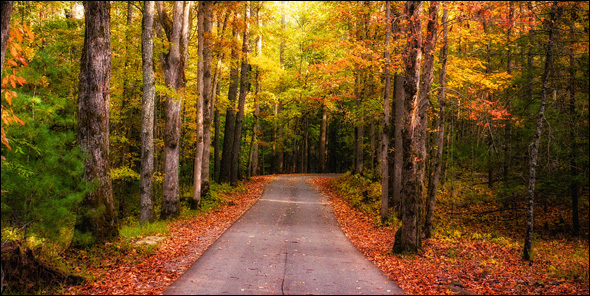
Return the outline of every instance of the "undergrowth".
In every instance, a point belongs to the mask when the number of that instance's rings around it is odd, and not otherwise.
[[[475,244],[482,243],[489,244],[495,248],[509,250],[515,253],[522,252],[526,219],[523,194],[516,191],[508,193],[504,190],[491,188],[483,182],[479,183],[468,178],[449,181],[439,190],[435,213],[435,227],[432,242],[437,242],[454,245],[447,256],[452,259],[466,241]],[[568,217],[570,209],[560,204],[553,204],[546,201],[536,205],[535,220],[535,233],[533,247],[533,260],[541,262],[548,267],[549,274],[552,278],[588,284],[589,256],[588,238],[577,238],[570,235],[562,217]],[[349,205],[372,217],[378,226],[383,226],[379,218],[381,191],[380,181],[370,177],[347,173],[331,180],[332,186]],[[398,229],[400,224],[391,208],[388,221],[384,226]],[[580,213],[581,220],[588,217],[587,206],[582,206]],[[485,258],[473,258],[473,260],[484,260]]]

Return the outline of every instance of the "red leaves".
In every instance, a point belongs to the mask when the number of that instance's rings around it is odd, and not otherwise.
[[[113,258],[109,257],[103,258],[100,266],[90,265],[86,268],[96,280],[82,286],[69,288],[67,293],[76,294],[160,294],[189,268],[211,244],[249,208],[254,204],[261,195],[265,184],[273,177],[270,176],[256,176],[245,184],[246,190],[227,198],[228,202],[220,207],[194,217],[173,222],[170,226],[169,237],[161,242],[158,250],[153,255],[140,255],[133,251]]]
[[[530,265],[521,260],[521,247],[508,244],[506,245],[487,240],[478,240],[469,237],[470,233],[458,234],[458,238],[450,239],[441,235],[425,241],[422,249],[417,255],[401,256],[391,254],[395,231],[390,227],[381,227],[376,225],[373,219],[348,205],[337,193],[333,187],[331,178],[317,178],[312,181],[328,196],[342,230],[355,246],[408,294],[465,294],[469,293],[486,294],[588,294],[588,285],[570,280],[561,280],[550,276],[550,263],[538,259]],[[541,252],[538,257],[548,257]],[[556,249],[566,245],[560,244]]]

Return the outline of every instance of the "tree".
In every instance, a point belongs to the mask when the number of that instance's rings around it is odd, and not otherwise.
[[[383,221],[387,218],[389,203],[389,175],[387,157],[389,152],[390,114],[390,95],[391,91],[390,62],[390,54],[391,22],[390,2],[386,0],[386,13],[385,20],[386,24],[385,47],[384,57],[385,59],[384,77],[385,81],[383,106],[384,112],[381,135],[382,140],[381,143],[381,157],[380,162],[382,171],[381,178],[382,185],[381,208],[381,220]]]
[[[248,77],[250,67],[248,63],[249,39],[249,11],[250,9],[249,2],[246,2],[244,9],[244,28],[243,37],[241,69],[239,100],[238,101],[238,111],[236,117],[233,145],[231,169],[231,175],[230,182],[232,186],[237,186],[239,165],[239,153],[241,140],[242,122],[243,120],[246,96],[249,91],[250,85]]]
[[[90,1],[84,3],[85,11],[85,22],[86,26],[84,44],[80,66],[80,75],[78,109],[78,136],[82,151],[86,154],[84,176],[89,182],[95,182],[96,188],[85,196],[80,205],[79,215],[75,225],[76,231],[74,245],[79,246],[85,245],[92,241],[87,235],[91,233],[97,243],[118,237],[118,221],[114,205],[112,185],[110,175],[109,150],[109,119],[111,55],[110,38],[110,4],[105,1]]]
[[[260,79],[262,74],[258,65],[255,71],[255,77],[254,81],[255,85],[254,104],[254,122],[252,130],[252,137],[248,162],[247,175],[249,179],[252,175],[257,175],[258,167],[258,145],[260,130],[259,116],[260,114],[260,106],[258,98],[261,92],[261,83]],[[258,31],[255,40],[255,54],[258,58],[261,54],[262,48],[262,36],[260,32],[261,21],[260,18],[260,12],[263,2],[259,1],[253,10],[255,25]]]
[[[555,23],[558,11],[558,2],[554,1],[551,6],[550,19],[545,20],[544,24],[548,30],[548,39],[545,48],[545,63],[542,78],[542,86],[541,103],[539,108],[535,132],[534,139],[530,146],[529,182],[527,192],[527,217],[526,230],[523,253],[523,259],[529,261],[531,260],[534,215],[533,211],[534,207],[534,195],[536,180],[536,173],[538,150],[542,130],[548,87],[550,68],[552,65],[553,53],[554,33]]]
[[[443,29],[442,37],[443,41],[443,45],[440,52],[440,58],[441,68],[439,74],[439,78],[440,84],[438,94],[439,111],[436,125],[437,129],[434,147],[434,155],[432,155],[432,171],[429,177],[426,206],[424,230],[425,238],[431,238],[433,227],[434,213],[437,191],[439,183],[442,164],[443,143],[445,127],[445,119],[446,75],[448,48],[448,16],[447,3],[443,3],[443,15],[442,19]]]
[[[141,204],[140,223],[144,223],[153,219],[153,184],[154,162],[154,141],[153,137],[155,86],[153,64],[153,36],[154,14],[154,1],[144,1],[144,6],[142,26],[142,52],[143,92],[142,115],[142,130],[141,135],[142,139],[140,185],[140,202]]]
[[[214,106],[214,102],[212,88],[212,78],[211,74],[212,62],[212,42],[211,38],[213,17],[213,3],[208,1],[202,1],[199,10],[203,8],[203,35],[204,39],[203,46],[203,125],[203,131],[202,178],[201,196],[206,195],[209,190],[210,176],[210,162],[211,126]]]
[[[232,45],[231,52],[231,58],[230,83],[228,91],[228,99],[230,103],[226,111],[226,120],[224,128],[224,136],[220,169],[219,182],[230,182],[231,176],[231,167],[233,163],[233,144],[235,129],[235,102],[237,98],[238,92],[239,67],[238,58],[238,52]],[[232,29],[232,35],[236,40],[238,31],[235,25]],[[237,11],[234,14],[234,22],[237,21]]]
[[[405,12],[409,20],[406,30],[406,34],[407,44],[405,52],[404,64],[406,70],[404,87],[406,95],[404,103],[404,124],[402,133],[403,147],[403,180],[401,206],[402,225],[396,232],[393,251],[397,253],[414,253],[420,248],[419,237],[419,220],[418,205],[421,201],[421,197],[417,193],[419,192],[417,187],[422,185],[417,183],[417,171],[418,151],[415,145],[414,136],[417,132],[415,128],[418,123],[418,91],[420,76],[420,68],[422,56],[422,44],[421,21],[420,13],[424,4],[420,1],[406,1]]]
[[[439,1],[431,1],[429,9],[429,19],[427,25],[427,29],[423,47],[424,53],[424,58],[423,69],[421,74],[419,95],[417,104],[418,110],[417,119],[414,136],[415,146],[417,150],[417,156],[419,160],[416,160],[416,179],[418,184],[416,188],[416,195],[418,199],[418,215],[422,215],[422,203],[425,193],[425,176],[427,156],[426,148],[428,121],[428,111],[430,107],[430,101],[429,97],[434,74],[434,67],[435,51],[437,39],[437,30]],[[419,237],[420,239],[422,230],[419,225],[420,230]],[[420,217],[419,222],[422,222],[423,217]]]
[[[204,2],[199,2],[197,17],[198,21],[198,46],[197,53],[198,57],[197,68],[197,87],[196,118],[196,145],[194,162],[193,185],[193,195],[190,204],[191,209],[195,209],[199,206],[201,199],[201,192],[203,172],[204,132],[203,123],[205,113],[209,111],[204,107],[205,97],[210,96],[204,92],[204,76],[205,68],[204,64],[205,36],[205,7]]]
[[[174,7],[173,18],[171,21],[165,10],[163,2],[157,2],[157,8],[160,23],[164,29],[168,42],[167,53],[162,53],[161,60],[166,86],[175,92],[174,96],[171,94],[166,96],[165,109],[164,146],[164,173],[161,218],[165,219],[176,216],[180,213],[179,202],[179,159],[180,137],[180,114],[182,102],[178,95],[179,90],[185,86],[184,73],[186,57],[186,53],[188,37],[190,2],[175,2]]]

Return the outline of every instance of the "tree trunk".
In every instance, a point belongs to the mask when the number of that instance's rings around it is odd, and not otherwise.
[[[154,116],[155,85],[153,65],[153,34],[154,12],[154,1],[144,1],[144,7],[142,29],[142,46],[143,90],[141,138],[142,143],[141,156],[140,191],[140,225],[153,220],[153,184],[154,162],[154,133],[153,135]]]
[[[5,59],[5,55],[9,33],[10,22],[12,13],[13,1],[2,1],[0,5],[1,11],[1,24],[0,22],[1,30],[1,55],[0,74],[4,73],[3,72],[3,66]]]
[[[233,156],[231,155],[233,151],[233,144],[235,129],[235,102],[237,98],[239,73],[238,52],[233,46],[231,52],[231,62],[232,64],[230,74],[230,83],[228,93],[228,99],[230,103],[227,109],[225,122],[223,147],[220,170],[219,179],[220,183],[226,183],[230,181],[231,171]],[[236,40],[238,32],[235,27],[232,30],[232,35]],[[234,14],[234,19],[236,18],[236,14]]]
[[[165,219],[178,216],[180,212],[179,203],[179,148],[181,119],[180,114],[182,103],[180,99],[166,96],[165,109],[164,144],[164,170],[163,191],[161,213],[161,219]],[[174,6],[173,21],[170,20],[164,9],[164,3],[157,1],[157,6],[160,23],[164,29],[169,42],[168,53],[163,53],[161,59],[165,82],[166,86],[177,91],[184,86],[184,64],[185,58],[181,54],[186,52],[180,48],[186,48],[185,44],[180,43],[187,40],[182,35],[185,20],[189,19],[183,15],[190,13],[183,2],[175,2]],[[188,33],[188,29],[184,32]]]
[[[383,127],[381,131],[381,150],[379,162],[382,170],[381,174],[382,190],[380,216],[383,223],[386,220],[389,206],[389,173],[388,160],[390,124],[390,95],[391,91],[390,62],[390,55],[391,23],[391,17],[390,2],[386,0],[386,14],[385,18],[386,26],[384,62],[385,62],[384,73],[384,112],[382,124]]]
[[[112,239],[118,236],[118,222],[113,197],[113,190],[110,175],[109,150],[109,116],[110,94],[111,52],[110,23],[110,5],[107,1],[84,2],[86,28],[80,68],[79,99],[78,104],[78,134],[81,150],[89,156],[85,159],[84,177],[88,182],[96,182],[96,189],[86,194],[79,207],[78,218],[75,224],[75,236],[73,246],[83,246],[88,244],[88,240],[84,239],[85,234],[91,234],[96,242],[101,242]]]
[[[257,175],[258,165],[258,138],[260,133],[259,120],[259,114],[260,110],[259,105],[258,98],[260,91],[260,70],[257,65],[255,75],[255,82],[254,111],[254,122],[252,130],[252,138],[251,147],[249,155],[248,168],[247,175],[249,179],[252,176]],[[262,41],[261,32],[256,35],[255,47],[256,51],[256,56],[259,56],[261,54],[262,46]],[[260,15],[259,13],[262,6],[262,2],[258,2],[258,5],[254,8],[255,26],[258,28],[260,25]]]
[[[209,190],[209,164],[211,113],[211,64],[212,54],[210,38],[205,38],[205,35],[209,35],[212,30],[211,26],[212,18],[212,4],[207,1],[200,1],[198,11],[198,55],[199,57],[197,79],[198,87],[197,114],[197,143],[195,159],[193,190],[193,199],[190,207],[194,209],[200,205],[201,197]]]
[[[212,66],[212,43],[211,38],[205,38],[204,49],[203,90],[204,97],[203,104],[203,128],[204,136],[203,140],[202,181],[202,189],[201,196],[204,196],[208,194],[210,186],[210,157],[211,135],[211,128],[214,105],[214,101],[212,89],[212,78],[211,74]],[[208,1],[203,1],[204,5],[204,27],[205,35],[209,35],[212,33],[213,11],[213,3]]]
[[[418,111],[418,120],[415,129],[414,139],[419,158],[416,162],[416,176],[417,184],[416,188],[417,208],[417,212],[419,216],[418,222],[423,224],[422,211],[423,202],[425,195],[425,177],[427,157],[427,149],[426,144],[427,140],[428,118],[428,109],[430,108],[429,97],[434,75],[434,66],[437,30],[439,1],[431,1],[429,9],[429,20],[427,26],[427,34],[425,38],[423,47],[424,53],[424,59],[422,75],[420,82],[419,100],[417,104],[419,106]],[[422,230],[421,224],[419,227],[418,240],[421,240]]]
[[[218,87],[218,83],[221,69],[221,63],[224,57],[224,51],[221,50],[221,46],[218,46],[216,52],[219,52],[217,59],[211,94],[212,100],[211,107],[214,114],[214,154],[214,179],[219,181],[220,171],[220,137],[219,133],[220,127],[220,113],[218,108],[215,108],[216,97],[220,94],[220,87]],[[225,31],[229,13],[226,13],[225,16],[222,29],[219,28],[220,24],[218,21],[218,33],[220,37],[223,37]]]
[[[550,69],[553,57],[552,49],[554,40],[554,27],[557,11],[558,4],[555,0],[552,4],[552,8],[550,14],[550,21],[545,20],[545,23],[548,27],[549,36],[546,44],[546,54],[544,70],[542,77],[542,91],[541,100],[536,127],[534,138],[533,142],[529,146],[530,152],[529,183],[527,193],[528,198],[527,203],[527,222],[523,253],[523,260],[531,261],[534,215],[533,216],[534,203],[534,194],[536,179],[536,172],[538,148],[540,140],[544,115],[549,79]]]
[[[390,179],[392,183],[391,190],[392,188],[391,198],[396,209],[401,216],[401,207],[402,195],[401,191],[403,182],[402,174],[403,162],[403,138],[402,134],[404,126],[404,120],[405,88],[404,90],[405,76],[395,74],[394,77],[394,104],[395,112],[393,129],[394,145],[394,150],[392,160],[391,173],[392,175]]]
[[[243,121],[246,96],[249,90],[250,84],[248,79],[249,67],[248,61],[249,41],[249,2],[245,2],[244,15],[244,30],[243,34],[242,57],[240,84],[240,89],[238,105],[238,110],[236,118],[232,157],[231,176],[230,182],[232,186],[237,186],[239,166],[239,156],[241,140],[242,121]]]
[[[414,139],[415,128],[419,121],[418,107],[419,109],[418,91],[420,76],[420,67],[422,55],[422,45],[421,22],[420,13],[422,10],[423,3],[419,1],[407,1],[405,6],[406,14],[410,21],[407,26],[407,46],[405,52],[404,62],[406,70],[406,81],[404,88],[407,96],[404,105],[404,127],[402,132],[403,146],[403,184],[402,189],[401,212],[402,224],[395,236],[395,240],[393,248],[393,252],[398,253],[416,253],[420,247],[418,234],[419,226],[419,216],[417,204],[421,202],[420,198],[417,194],[419,185],[416,179],[417,175],[416,169],[418,156],[418,151]]]
[[[443,143],[445,124],[444,126],[445,119],[446,81],[446,74],[448,47],[448,27],[447,23],[448,17],[448,12],[446,6],[446,2],[443,5],[444,8],[442,20],[443,26],[443,46],[440,52],[440,59],[441,67],[439,75],[440,84],[438,96],[439,106],[439,115],[437,121],[437,125],[436,142],[433,144],[436,148],[432,161],[433,168],[431,169],[432,175],[429,177],[426,208],[424,231],[425,238],[430,238],[432,235],[434,215],[434,211],[442,164]]]
[[[320,128],[320,136],[319,151],[320,173],[326,173],[326,149],[327,127],[327,107],[325,103],[325,101],[322,105],[322,114]]]

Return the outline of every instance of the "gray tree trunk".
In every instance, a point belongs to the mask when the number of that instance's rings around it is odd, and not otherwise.
[[[84,2],[85,12],[85,33],[84,44],[80,66],[80,75],[78,109],[78,138],[82,151],[86,154],[84,174],[85,179],[90,182],[96,182],[96,189],[86,194],[79,207],[77,220],[75,224],[75,235],[72,246],[84,246],[89,242],[83,238],[85,234],[91,234],[96,242],[100,242],[112,239],[118,236],[118,221],[114,204],[112,182],[110,176],[109,149],[109,116],[110,94],[111,56],[110,20],[110,5],[107,1]]]
[[[205,196],[209,192],[210,184],[210,157],[211,135],[211,128],[213,115],[214,103],[212,88],[212,78],[211,74],[212,70],[212,45],[211,38],[205,38],[203,54],[204,59],[203,80],[203,140],[202,181],[201,196]],[[210,35],[212,32],[213,14],[213,3],[208,1],[203,1],[204,7],[204,29],[205,35]]]
[[[144,1],[144,7],[142,27],[142,55],[143,91],[141,137],[142,144],[141,153],[140,194],[140,224],[143,224],[153,219],[153,184],[154,162],[154,146],[153,137],[155,91],[155,85],[153,65],[153,36],[154,14],[154,1]]]
[[[180,142],[181,112],[181,100],[173,97],[167,97],[165,104],[164,149],[164,168],[163,191],[161,213],[161,219],[165,219],[178,216],[180,212],[179,203],[179,150]],[[184,16],[191,10],[185,6],[190,6],[190,2],[186,4],[182,2],[175,2],[174,7],[173,20],[171,21],[165,11],[163,2],[157,2],[157,8],[160,22],[166,34],[169,43],[169,47],[167,53],[163,53],[161,59],[165,82],[166,86],[177,91],[184,86],[184,65],[185,57],[180,56],[186,52],[180,48],[187,48],[182,42],[186,42],[187,38],[183,38],[182,33],[188,31],[183,29],[185,20],[189,18]]]
[[[529,179],[527,194],[527,216],[526,231],[523,252],[523,259],[529,261],[531,260],[533,234],[534,214],[533,215],[534,204],[534,194],[536,179],[536,172],[538,148],[540,140],[542,129],[549,80],[550,68],[552,64],[553,55],[554,29],[558,5],[557,1],[552,2],[552,8],[550,14],[550,20],[545,20],[545,25],[548,26],[548,39],[546,45],[546,53],[544,69],[542,77],[542,93],[535,133],[533,141],[529,146],[530,156]]]

